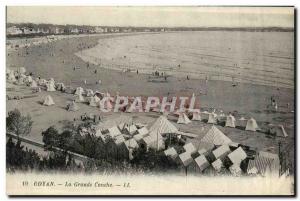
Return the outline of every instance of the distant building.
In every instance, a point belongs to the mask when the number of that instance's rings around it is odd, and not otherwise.
[[[124,28],[123,30],[122,28],[122,32],[127,32],[125,33],[129,32],[132,32],[132,29],[130,28]]]
[[[50,29],[50,33],[55,34],[59,34],[64,33],[64,30],[58,27],[51,27]]]
[[[49,29],[43,28],[38,28],[37,31],[37,33],[48,34],[49,33]]]
[[[120,32],[120,29],[118,28],[109,28],[109,32],[115,33]]]
[[[99,27],[95,27],[95,32],[98,33],[104,33],[105,32],[105,28]],[[106,28],[106,30],[107,30],[107,29]]]
[[[79,32],[78,28],[71,28],[70,33],[79,33]]]
[[[13,27],[8,27],[6,31],[7,35],[16,35],[24,33],[22,31],[22,30],[15,26],[11,26]]]
[[[25,27],[21,28],[21,29],[24,35],[25,34],[34,34],[38,32],[33,28],[28,27]]]

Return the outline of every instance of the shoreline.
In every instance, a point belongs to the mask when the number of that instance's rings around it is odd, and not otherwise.
[[[97,43],[88,49],[82,49],[74,54],[87,63],[91,63],[102,68],[119,71],[123,72],[128,70],[134,72],[138,71],[143,74],[150,75],[155,71],[163,72],[168,75],[173,76],[179,78],[186,78],[187,74],[192,79],[204,80],[208,77],[209,80],[230,82],[233,83],[233,81],[239,83],[246,83],[255,85],[272,86],[270,87],[285,88],[294,89],[294,81],[290,83],[287,78],[282,77],[277,77],[279,75],[274,72],[276,77],[272,77],[273,75],[266,76],[264,75],[254,73],[249,76],[250,72],[239,75],[236,74],[236,71],[243,70],[244,67],[232,66],[224,64],[224,70],[221,72],[215,72],[216,67],[213,67],[213,64],[205,63],[203,64],[211,68],[206,70],[200,68],[198,69],[185,68],[181,69],[171,65],[172,66],[167,67],[163,64],[151,67],[146,63],[135,63],[134,61],[130,62],[123,60],[119,58],[108,60],[107,58],[101,58],[97,52],[101,52],[102,48],[105,52],[105,48],[101,43],[103,42],[103,38],[98,39]],[[269,71],[268,67],[267,69],[261,71],[265,71],[265,73]],[[285,73],[281,73],[281,75],[286,75]],[[176,33],[182,34],[180,31]],[[128,35],[131,37],[135,35]],[[271,65],[269,68],[272,69]],[[244,63],[246,66],[246,61]],[[228,69],[226,72],[226,67]],[[279,74],[279,68],[278,71]]]

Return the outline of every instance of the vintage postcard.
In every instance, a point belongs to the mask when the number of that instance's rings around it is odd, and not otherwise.
[[[205,7],[193,6],[143,7],[7,6],[6,11],[6,189],[8,195],[91,195],[114,196],[120,195],[179,196],[230,196],[234,195],[241,196],[295,196],[295,45],[295,7]]]

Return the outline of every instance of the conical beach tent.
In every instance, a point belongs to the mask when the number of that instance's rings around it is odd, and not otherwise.
[[[32,80],[31,84],[30,85],[31,88],[37,88],[38,87],[36,81]]]
[[[226,135],[215,126],[213,125],[209,131],[207,133],[201,140],[201,142],[210,143],[215,145],[219,145],[228,144],[233,141],[226,136]]]
[[[74,102],[76,101],[72,101],[71,103],[67,105],[67,110],[70,111],[78,111],[79,110],[79,106]]]
[[[66,88],[64,84],[65,83],[56,83],[55,86],[56,84],[56,89],[59,91],[65,91],[65,87]]]
[[[217,113],[216,115],[213,111],[212,113],[209,113],[208,122],[206,123],[216,124],[217,122]]]
[[[94,95],[93,90],[89,89],[87,89],[86,92],[86,96],[89,97],[93,96]]]
[[[9,71],[7,78],[8,81],[13,82],[17,81],[14,74],[14,71]]]
[[[31,76],[27,76],[25,80],[27,84],[28,83],[31,83],[33,80]]]
[[[233,117],[231,114],[227,116],[226,120],[225,127],[230,127],[235,128],[235,123],[236,119],[235,121],[234,115]]]
[[[90,106],[97,107],[99,104],[100,99],[96,96],[92,96],[94,97],[91,97],[91,99],[89,103]]]
[[[192,120],[197,121],[201,121],[201,117],[200,112],[193,112],[193,115]]]
[[[246,119],[243,117],[242,117],[236,121],[237,126],[236,124],[236,126],[242,127],[246,127],[247,123],[247,119]]]
[[[177,133],[178,131],[178,130],[166,117],[162,115],[156,120],[150,128],[149,131],[150,134],[148,135],[153,135],[155,136],[156,134],[160,134]]]
[[[83,96],[81,95],[83,94],[80,94],[76,97],[75,102],[80,102],[78,103],[82,102],[85,102],[85,100]]]
[[[178,124],[187,124],[192,122],[190,120],[185,113],[180,113],[177,121]]]
[[[110,109],[114,108],[113,107],[112,103],[111,103],[110,99],[103,99],[99,102],[99,106],[100,104],[103,105],[104,108],[109,110]]]
[[[82,87],[77,87],[75,93],[74,94],[76,95],[83,94],[84,91]]]
[[[47,95],[44,100],[43,105],[44,105],[48,106],[53,105],[55,104],[51,96],[49,95]]]
[[[47,85],[47,81],[44,79],[39,79],[38,84],[38,85],[43,86]]]
[[[244,130],[251,131],[255,131],[259,128],[258,127],[256,120],[254,118],[250,118],[247,122],[246,129]]]
[[[20,77],[15,83],[18,85],[23,85],[24,83],[24,78]]]
[[[54,83],[50,82],[46,84],[47,90],[48,91],[56,91]]]
[[[50,78],[49,81],[51,83],[55,84],[55,82],[54,78]]]
[[[282,137],[288,137],[288,135],[283,126],[284,125],[277,125],[269,124],[269,132],[274,135]]]

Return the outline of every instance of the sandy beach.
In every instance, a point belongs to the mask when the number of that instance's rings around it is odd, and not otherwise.
[[[7,53],[7,68],[14,69],[23,66],[36,77],[40,77],[48,79],[52,77],[58,82],[62,82],[68,86],[88,88],[105,92],[107,91],[114,96],[118,91],[121,95],[136,96],[165,96],[169,93],[170,97],[182,95],[191,96],[193,92],[200,100],[202,109],[209,109],[213,108],[222,109],[225,113],[234,112],[239,116],[243,116],[247,118],[254,117],[261,126],[271,123],[284,125],[289,135],[287,139],[279,138],[268,138],[264,134],[256,132],[247,132],[236,129],[219,127],[234,141],[245,144],[264,150],[276,153],[278,149],[278,142],[282,142],[283,146],[289,151],[291,160],[294,156],[293,144],[294,140],[294,115],[292,111],[294,107],[294,97],[293,80],[286,81],[285,74],[282,78],[290,87],[261,85],[250,83],[239,83],[237,87],[232,87],[232,81],[209,79],[207,86],[205,80],[193,75],[188,81],[185,76],[180,76],[170,73],[167,82],[158,82],[149,81],[148,68],[144,73],[128,72],[124,73],[121,69],[111,69],[102,67],[107,61],[100,66],[96,63],[88,62],[77,56],[78,52],[99,49],[99,40],[104,43],[119,42],[131,37],[150,37],[151,34],[127,34],[125,35],[103,35],[64,39],[50,43],[33,46]],[[85,104],[79,104],[81,109],[76,112],[67,112],[65,108],[68,101],[74,99],[73,95],[58,92],[43,92],[38,97],[7,101],[7,112],[17,107],[25,114],[30,114],[35,122],[30,136],[41,141],[41,132],[51,125],[63,126],[63,120],[72,120],[81,116],[84,112],[98,114],[108,118],[119,115],[110,113],[100,113],[99,109],[93,108]],[[204,137],[205,131],[198,128],[210,126],[201,122],[194,122],[188,125],[175,125],[183,131],[194,133]],[[136,122],[149,123],[155,120],[160,115],[156,113],[142,114],[133,113],[128,115],[133,116]],[[278,100],[279,108],[277,112],[271,112],[266,109],[272,95]],[[49,107],[42,106],[39,102],[50,93],[57,105]],[[12,86],[7,83],[7,87],[15,87],[23,94],[31,94],[30,89],[20,89],[20,86]],[[102,48],[103,55],[112,54],[107,48]],[[121,61],[117,59],[109,64],[113,65]],[[171,121],[175,122],[176,117],[170,117]],[[98,80],[102,81],[101,85],[95,84]],[[293,65],[293,60],[288,65]],[[83,84],[86,79],[88,84]],[[207,94],[202,93],[207,89]],[[163,33],[166,37],[169,33]],[[12,94],[17,92],[6,92]],[[286,103],[290,104],[288,109]]]

